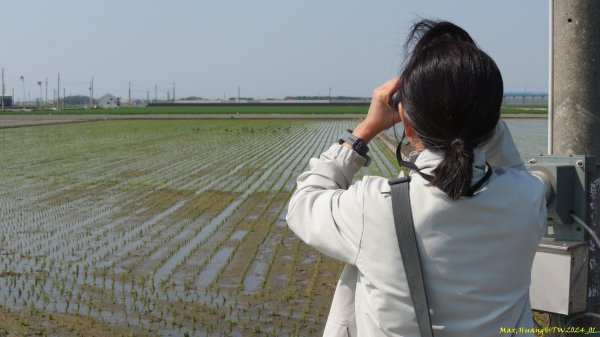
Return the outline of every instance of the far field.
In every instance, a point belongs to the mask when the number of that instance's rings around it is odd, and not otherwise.
[[[66,336],[90,335],[121,336],[311,336],[321,334],[341,265],[306,246],[288,229],[284,220],[287,201],[295,186],[295,177],[306,168],[309,158],[317,155],[335,141],[342,131],[356,124],[350,120],[190,120],[167,121],[136,120],[76,123],[0,130],[0,331],[13,335],[44,334]],[[391,152],[376,140],[370,147],[375,163],[358,174],[374,174],[392,177],[397,171]]]
[[[34,114],[68,114],[72,115],[99,114],[132,115],[137,114],[141,115],[148,114],[224,114],[228,115],[235,114],[352,114],[365,115],[368,110],[368,106],[329,106],[325,105],[311,106],[298,104],[297,106],[273,106],[268,104],[260,105],[248,105],[240,104],[235,106],[227,105],[221,106],[217,105],[205,106],[179,106],[173,107],[163,106],[151,107],[121,107],[113,109],[91,109],[69,108],[60,111],[44,110],[35,110],[23,112],[0,112],[0,114],[13,114],[17,113]],[[547,106],[526,105],[522,106],[508,105],[501,108],[502,114],[547,114]]]

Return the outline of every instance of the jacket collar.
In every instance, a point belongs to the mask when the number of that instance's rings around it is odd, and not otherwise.
[[[409,161],[414,162],[416,166],[420,168],[421,172],[434,176],[433,171],[439,164],[442,160],[444,151],[424,149],[425,150],[413,151],[409,154]],[[474,184],[484,176],[486,171],[486,162],[484,148],[479,147],[474,149],[473,175],[471,183]],[[411,175],[414,173],[411,170]]]

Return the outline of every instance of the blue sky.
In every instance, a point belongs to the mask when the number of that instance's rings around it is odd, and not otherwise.
[[[359,0],[309,0],[297,1],[275,0],[173,0],[169,1],[113,0],[22,0],[3,2],[0,23],[1,41],[0,64],[5,70],[5,80],[8,94],[14,88],[17,101],[23,97],[23,88],[19,76],[24,76],[26,90],[32,98],[40,96],[37,81],[49,79],[50,97],[59,72],[68,94],[88,94],[89,81],[94,75],[96,96],[109,92],[126,98],[129,80],[135,97],[145,98],[147,89],[153,94],[155,84],[159,88],[158,96],[163,99],[175,81],[177,97],[194,95],[209,98],[237,96],[237,87],[241,87],[241,95],[260,98],[294,95],[327,95],[331,86],[332,95],[369,96],[373,88],[398,73],[402,58],[402,47],[410,26],[421,17],[449,20],[466,29],[486,52],[495,59],[503,75],[506,91],[547,91],[548,73],[548,2],[544,0],[477,1],[473,0],[441,1]]]

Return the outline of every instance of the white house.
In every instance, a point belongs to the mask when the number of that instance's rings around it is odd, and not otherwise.
[[[120,106],[120,98],[110,94],[107,94],[103,96],[96,100],[96,104],[98,108],[115,108],[119,106]]]

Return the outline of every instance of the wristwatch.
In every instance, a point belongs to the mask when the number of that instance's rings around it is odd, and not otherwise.
[[[343,144],[345,142],[351,145],[353,150],[366,159],[367,159],[366,167],[371,163],[371,158],[367,154],[369,150],[367,144],[363,139],[359,138],[352,134],[353,130],[348,128],[341,136],[339,140],[339,144]]]

